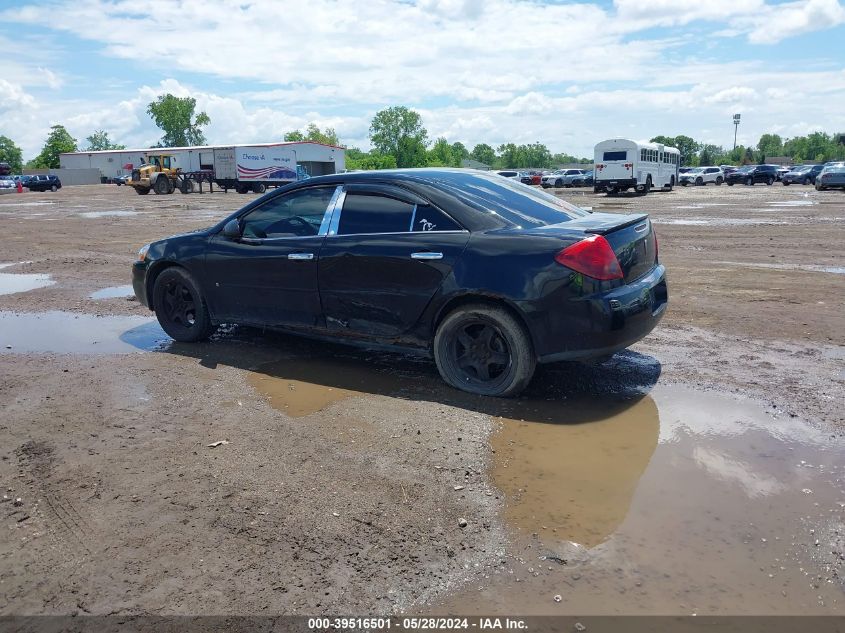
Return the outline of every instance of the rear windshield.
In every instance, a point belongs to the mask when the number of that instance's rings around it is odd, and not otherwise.
[[[481,211],[497,215],[514,225],[521,228],[544,226],[568,221],[590,213],[557,197],[516,181],[504,179],[495,175],[479,174],[461,174],[450,172],[437,174],[439,184],[471,206]]]
[[[606,151],[603,155],[603,161],[623,161],[627,159],[627,151]]]

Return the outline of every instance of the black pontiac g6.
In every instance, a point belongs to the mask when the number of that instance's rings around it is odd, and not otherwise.
[[[154,311],[164,330],[176,340],[190,342],[208,338],[219,323],[235,323],[282,329],[349,342],[386,344],[431,353],[444,380],[454,387],[489,396],[510,396],[519,393],[530,381],[537,363],[603,357],[632,344],[653,330],[667,306],[667,287],[654,230],[647,216],[589,213],[541,191],[498,176],[466,170],[418,169],[347,173],[313,178],[269,192],[209,229],[167,238],[142,247],[133,269],[133,283],[137,299]]]

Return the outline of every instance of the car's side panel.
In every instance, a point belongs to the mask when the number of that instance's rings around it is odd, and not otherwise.
[[[431,232],[329,236],[324,243],[319,265],[319,284],[322,306],[328,328],[339,333],[391,338],[401,336],[412,328],[459,258],[469,238],[469,233],[464,231],[446,232]],[[442,256],[435,259],[422,259],[438,255]]]

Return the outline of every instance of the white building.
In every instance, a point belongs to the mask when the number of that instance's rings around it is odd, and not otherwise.
[[[99,169],[103,177],[113,178],[130,173],[133,168],[139,166],[145,156],[152,154],[169,154],[174,156],[175,166],[181,168],[184,173],[214,168],[213,152],[215,148],[233,147],[233,143],[223,145],[164,148],[148,148],[94,151],[84,151],[60,154],[60,165],[62,169]],[[311,142],[290,142],[241,145],[237,147],[251,147],[255,148],[285,146],[295,151],[297,163],[305,168],[310,176],[314,176],[335,173],[345,169],[345,150],[341,147]]]

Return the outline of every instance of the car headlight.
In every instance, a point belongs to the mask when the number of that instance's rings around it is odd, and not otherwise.
[[[144,261],[150,247],[149,243],[141,247],[138,252],[138,261]]]

